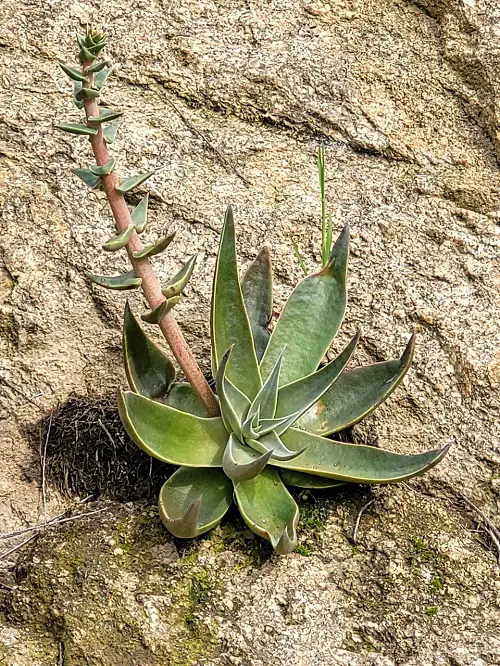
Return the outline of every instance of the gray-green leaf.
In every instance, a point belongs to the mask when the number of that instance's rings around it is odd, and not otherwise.
[[[112,124],[102,129],[104,139],[107,144],[111,144],[115,141],[118,129],[118,125]]]
[[[114,171],[116,164],[116,159],[112,156],[105,165],[91,165],[89,168],[95,175],[102,176],[108,175]]]
[[[87,186],[93,189],[97,188],[100,184],[100,177],[96,175],[88,168],[71,168],[72,173],[79,177]]]
[[[88,127],[87,125],[79,123],[62,123],[60,124],[56,124],[55,127],[61,130],[72,134],[81,135],[92,136],[97,134],[97,129],[92,127]]]
[[[118,118],[123,115],[123,111],[114,111],[104,107],[99,108],[99,116],[89,116],[88,121],[96,124],[100,124],[105,122],[109,122]]]
[[[141,315],[141,319],[147,323],[152,324],[159,324],[163,317],[180,301],[180,296],[165,300],[158,306],[153,310],[148,311]]]
[[[134,223],[138,234],[142,233],[146,229],[148,218],[148,209],[149,193],[147,193],[142,199],[132,212],[131,215],[132,220]]]
[[[250,265],[242,279],[241,286],[244,301],[251,327],[257,359],[260,362],[268,342],[270,334],[267,327],[272,316],[272,305],[273,301],[272,294],[272,271],[270,254],[268,247],[262,247],[254,260]]]
[[[125,179],[115,188],[119,193],[124,194],[134,189],[143,183],[153,175],[154,171],[149,172],[137,175]]]
[[[108,277],[96,275],[87,272],[87,277],[96,284],[102,287],[114,290],[121,290],[119,291],[134,289],[138,287],[142,284],[142,279],[136,276],[134,271],[131,271],[122,275]]]
[[[112,252],[119,250],[125,247],[132,235],[135,230],[133,223],[132,223],[121,232],[109,238],[107,242],[102,246],[105,251]]]
[[[133,255],[134,258],[139,259],[147,257],[151,257],[159,254],[165,250],[170,244],[174,238],[175,232],[169,235],[160,239],[153,244],[149,244],[145,246],[139,251],[134,252]],[[164,291],[164,295],[168,298],[177,294],[171,294],[167,295]]]
[[[68,77],[75,81],[81,81],[79,82],[87,81],[87,77],[85,74],[78,70],[69,66],[60,63],[61,68]]]
[[[191,256],[181,269],[167,284],[162,286],[162,293],[168,298],[182,293],[189,281],[193,272],[195,266],[197,255]]]

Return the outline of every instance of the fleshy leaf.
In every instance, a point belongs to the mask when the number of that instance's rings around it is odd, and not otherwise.
[[[334,488],[336,489],[348,485],[347,483],[309,474],[286,469],[280,469],[279,473],[282,480],[286,485],[302,488],[317,489],[327,489]]]
[[[181,297],[173,297],[162,302],[158,307],[153,310],[148,311],[141,315],[141,319],[147,323],[152,324],[159,324],[163,318],[179,301]]]
[[[85,68],[85,70],[84,70],[86,74],[98,72],[104,68],[110,66],[110,62],[105,60],[104,60],[97,62],[90,66]]]
[[[246,396],[236,387],[232,383],[226,376],[224,380],[224,386],[225,392],[240,422],[243,421],[247,414],[250,406],[250,402]]]
[[[108,68],[101,68],[94,76],[94,86],[100,90],[103,88],[114,69],[112,66]]]
[[[59,65],[65,74],[73,80],[81,82],[87,81],[87,76],[81,72],[81,71],[61,63]]]
[[[117,133],[118,127],[118,125],[112,124],[102,129],[104,139],[107,144],[111,144],[115,141]]]
[[[231,346],[235,345],[227,372],[228,379],[250,399],[253,399],[261,387],[261,382],[250,325],[244,304],[239,279],[236,253],[234,221],[231,207],[228,207],[222,232],[216,264],[212,297],[211,314],[212,370],[215,375],[222,357]]]
[[[148,209],[149,193],[147,193],[142,199],[132,212],[131,215],[132,220],[134,223],[138,234],[142,233],[145,229],[147,225],[148,217]]]
[[[102,246],[105,251],[112,252],[119,250],[126,246],[132,235],[135,229],[133,222],[128,227],[118,234],[113,236],[109,238],[107,242]]]
[[[413,334],[401,358],[354,369],[342,373],[328,391],[302,416],[297,425],[303,429],[319,435],[326,435],[343,430],[353,425],[368,415],[379,405],[384,402],[401,382],[409,368],[413,357],[415,341]]]
[[[272,451],[267,451],[260,455],[240,442],[233,432],[229,438],[223,456],[223,471],[235,484],[240,482],[249,480],[260,474],[267,464],[272,454]]]
[[[87,186],[93,189],[97,188],[100,184],[100,177],[94,174],[90,169],[86,168],[71,168],[72,173],[79,177]]]
[[[258,432],[260,437],[273,431],[278,435],[280,435],[293,425],[300,415],[300,412],[296,412],[279,418],[269,419],[262,419],[260,420]]]
[[[138,288],[142,283],[142,279],[136,276],[135,271],[129,271],[131,272],[116,276],[101,276],[87,273],[87,277],[96,284],[102,287],[115,290],[128,290]]]
[[[93,88],[82,87],[75,96],[78,101],[83,101],[87,99],[94,99],[100,96],[100,91]]]
[[[215,378],[216,382],[217,395],[219,399],[222,418],[229,433],[235,432],[240,438],[242,437],[241,428],[241,419],[232,403],[227,390],[227,383],[226,372],[230,356],[232,352],[232,347],[223,355]]]
[[[198,469],[181,467],[174,473],[162,487],[159,498],[159,513],[164,524],[173,535],[180,538],[192,538],[204,533],[217,525],[225,514],[232,502],[233,488],[231,481],[220,469]]]
[[[78,99],[78,95],[82,88],[83,87],[82,82],[76,81],[75,81],[73,85],[73,101],[75,105],[78,109],[82,109],[84,106],[84,102]]]
[[[79,57],[80,62],[83,64],[83,63],[95,60],[98,56],[94,54],[84,45],[83,44],[80,48]]]
[[[250,265],[242,279],[241,286],[244,301],[251,327],[257,359],[261,360],[268,342],[270,334],[267,328],[272,315],[272,305],[273,301],[272,290],[272,284],[273,280],[270,254],[268,247],[262,247],[254,260]]]
[[[245,440],[250,439],[255,439],[259,437],[259,432],[258,430],[260,413],[259,410],[250,416],[247,416],[243,422],[242,421],[241,432],[242,436]]]
[[[269,375],[280,353],[286,344],[280,378],[281,385],[291,383],[315,371],[335,336],[343,320],[347,300],[346,275],[349,246],[349,231],[347,225],[340,235],[332,250],[328,262],[322,270],[306,277],[298,284],[288,299],[272,333],[260,366],[263,380]]]
[[[291,450],[286,447],[278,435],[274,432],[271,432],[254,440],[250,439],[246,441],[255,451],[263,453],[269,451],[272,453],[272,459],[279,461],[286,461],[294,459],[304,451],[307,445],[300,449]]]
[[[153,175],[155,171],[151,171],[146,173],[140,174],[124,179],[120,184],[116,186],[116,189],[119,193],[124,194],[131,191],[143,183]]]
[[[228,434],[220,417],[210,418],[201,418],[147,398],[132,392],[126,391],[118,394],[118,407],[122,421],[127,432],[137,445],[153,457],[168,463],[190,467],[222,467],[222,458],[228,438]]]
[[[81,123],[62,123],[54,125],[56,128],[69,133],[79,135],[91,136],[97,134],[97,129],[93,128]]]
[[[198,398],[194,392],[190,384],[186,382],[176,382],[170,387],[165,403],[178,410],[187,412],[196,416],[205,417],[210,417],[205,407]]]
[[[272,419],[275,414],[277,402],[278,391],[280,371],[282,363],[282,354],[280,354],[271,372],[256,396],[253,400],[247,416],[251,417],[259,410],[261,419]]]
[[[284,468],[352,483],[373,484],[382,484],[403,481],[425,472],[437,464],[444,456],[450,446],[413,455],[403,455],[375,447],[337,442],[291,427],[282,437],[285,445],[292,451],[307,447],[303,453],[293,460],[274,461],[270,459],[270,464],[276,464]]]
[[[294,500],[283,484],[277,471],[267,466],[260,474],[251,480],[238,483],[235,487],[235,496],[241,514],[246,524],[253,532],[270,541],[277,552],[284,554],[291,552],[297,543],[296,528],[299,517],[299,510]]]
[[[175,232],[169,235],[160,239],[155,243],[147,245],[141,250],[133,253],[133,257],[138,259],[146,257],[151,257],[156,255],[164,251],[170,244],[174,238]]]
[[[103,165],[91,165],[89,168],[95,175],[102,176],[108,175],[114,171],[116,164],[116,158],[112,157]]]
[[[279,391],[276,412],[276,418],[290,414],[295,413],[297,418],[306,412],[335,382],[349,361],[359,340],[360,335],[359,330],[351,341],[338,357],[315,372],[305,377],[283,387]]]
[[[185,288],[189,281],[193,272],[196,263],[197,255],[191,256],[181,269],[167,284],[162,286],[162,293],[168,298],[176,295],[180,295]]]
[[[169,359],[146,335],[132,313],[128,301],[125,307],[122,345],[125,369],[129,385],[132,391],[153,399],[161,397],[167,393],[175,379],[175,368]]]
[[[123,115],[123,111],[114,111],[104,107],[99,108],[99,116],[89,116],[87,120],[95,124],[100,124],[105,122],[109,122],[118,118]]]

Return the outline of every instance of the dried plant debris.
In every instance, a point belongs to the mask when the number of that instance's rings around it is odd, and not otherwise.
[[[122,501],[149,500],[156,497],[163,483],[172,470],[168,465],[153,459],[135,446],[125,432],[118,413],[115,396],[107,396],[96,399],[78,397],[72,398],[50,417],[43,420],[40,425],[42,441],[47,437],[46,463],[46,479],[66,495],[93,496]],[[38,434],[32,444],[38,446]]]

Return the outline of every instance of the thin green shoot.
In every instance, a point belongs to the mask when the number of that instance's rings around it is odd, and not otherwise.
[[[307,270],[303,259],[298,246],[296,242],[292,239],[292,244],[294,252],[300,267],[304,275],[307,275]]]

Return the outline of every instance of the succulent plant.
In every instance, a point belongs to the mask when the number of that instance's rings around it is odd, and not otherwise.
[[[344,429],[366,416],[396,388],[409,368],[414,348],[413,336],[400,359],[351,370],[345,369],[360,337],[358,332],[338,357],[324,365],[320,365],[342,322],[346,306],[346,275],[349,239],[348,227],[341,232],[323,269],[304,278],[292,292],[271,334],[267,330],[272,308],[272,275],[268,249],[262,249],[240,282],[238,273],[233,216],[229,207],[222,232],[214,279],[211,310],[212,367],[222,416],[209,418],[187,383],[175,383],[173,365],[147,337],[127,306],[123,342],[125,366],[131,390],[119,394],[120,415],[131,438],[150,455],[180,467],[165,483],[160,493],[159,508],[164,525],[177,537],[196,537],[218,524],[235,498],[241,515],[251,530],[269,540],[278,553],[288,553],[295,547],[299,510],[286,485],[308,488],[327,488],[349,483],[374,484],[397,482],[425,472],[441,460],[448,448],[412,455],[403,455],[374,447],[334,441],[327,436]]]
[[[73,98],[77,107],[85,111],[86,123],[69,122],[56,126],[66,132],[88,138],[97,164],[72,170],[88,187],[104,189],[114,217],[115,231],[102,245],[106,252],[126,250],[133,269],[121,276],[88,276],[98,286],[117,290],[142,289],[150,309],[141,315],[144,322],[158,325],[189,383],[177,382],[173,363],[149,338],[126,305],[123,340],[125,368],[131,391],[119,392],[119,411],[126,429],[134,441],[151,456],[180,467],[163,485],[159,500],[160,515],[167,528],[177,537],[196,537],[218,524],[235,498],[240,513],[251,530],[269,540],[278,553],[288,553],[296,546],[299,509],[285,485],[307,488],[331,488],[348,483],[379,484],[400,481],[425,472],[442,459],[448,448],[412,455],[403,455],[373,447],[332,441],[329,437],[364,418],[396,388],[409,368],[414,348],[413,336],[400,359],[351,370],[345,370],[360,336],[358,332],[335,360],[321,364],[342,323],[346,306],[346,277],[350,235],[347,226],[332,246],[332,218],[326,218],[324,180],[324,150],[318,156],[322,203],[322,269],[305,277],[293,291],[271,333],[268,328],[272,313],[272,273],[269,252],[263,247],[240,281],[237,262],[234,223],[231,208],[227,211],[217,258],[211,308],[212,373],[215,380],[217,398],[212,391],[173,316],[173,307],[178,303],[194,269],[196,257],[191,257],[175,275],[161,285],[152,268],[151,258],[170,247],[172,233],[144,247],[139,237],[148,223],[148,195],[131,211],[124,196],[151,177],[151,171],[117,180],[116,159],[107,152],[118,131],[114,121],[123,113],[100,105],[101,91],[112,71],[109,61],[98,58],[107,41],[107,36],[89,27],[85,35],[77,37],[81,69],[60,65],[73,82]],[[305,266],[297,246],[293,246],[305,273]]]

